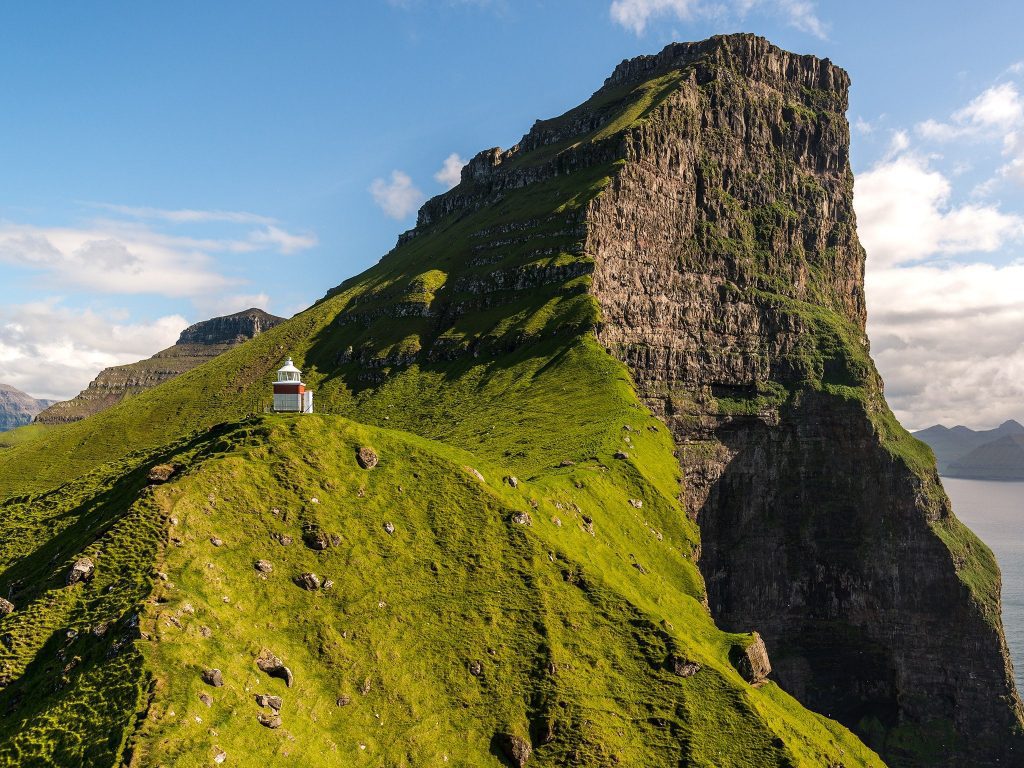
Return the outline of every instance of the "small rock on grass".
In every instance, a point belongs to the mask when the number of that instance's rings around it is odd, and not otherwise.
[[[256,658],[255,663],[260,670],[272,677],[277,677],[284,680],[287,686],[291,687],[293,680],[293,675],[290,669],[284,665],[283,661],[268,649],[264,648]]]
[[[468,668],[469,673],[475,677],[481,677],[483,674],[483,667],[482,663],[478,660],[474,660],[469,663]]]
[[[510,734],[502,734],[500,740],[502,748],[511,763],[518,768],[524,768],[532,754],[532,748],[529,742],[519,736]]]
[[[395,530],[395,526],[392,522],[388,521],[383,524],[384,530],[389,534],[394,534]]]
[[[91,559],[87,557],[82,557],[75,562],[66,577],[66,581],[69,586],[81,582],[89,581],[94,576],[95,566]]]
[[[11,613],[16,609],[13,603],[3,598],[0,598],[0,615],[7,615]]]
[[[295,581],[297,585],[309,591],[315,591],[320,589],[322,585],[320,577],[314,573],[304,573],[295,578]]]
[[[357,456],[357,461],[360,467],[367,470],[374,468],[379,463],[379,457],[372,447],[364,446],[358,449]]]
[[[509,485],[513,488],[517,488],[519,483],[517,477],[513,476],[509,476],[506,480]]]
[[[204,692],[199,695],[199,699],[202,703],[208,707],[211,707],[214,700],[210,695]]]
[[[223,676],[221,670],[216,668],[203,669],[202,675],[201,675],[204,682],[214,687],[220,687],[224,685]]]
[[[272,565],[269,561],[264,559],[260,559],[255,562],[254,566],[256,570],[262,573],[270,573],[273,569]]]
[[[521,525],[531,525],[531,519],[529,514],[525,512],[520,511],[512,514],[511,518],[512,522]]]
[[[346,695],[342,695],[337,698],[336,703],[337,707],[344,707],[350,705],[352,700],[350,696]]]
[[[268,707],[276,711],[280,711],[283,704],[283,700],[281,696],[266,694],[257,694],[255,697],[256,703],[261,707]]]
[[[215,747],[215,754],[213,759],[216,764],[220,764],[224,763],[227,757],[227,753],[219,748]]]
[[[257,717],[258,722],[265,727],[272,729],[280,728],[282,724],[282,719],[280,715],[274,714],[267,715],[261,712]]]
[[[223,546],[224,542],[223,540],[215,536],[210,538],[210,543],[215,547],[219,547]]]

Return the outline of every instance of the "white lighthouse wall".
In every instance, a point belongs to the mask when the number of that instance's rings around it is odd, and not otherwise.
[[[274,403],[273,407],[275,412],[302,412],[303,408],[303,400],[302,395],[295,393],[274,393]]]
[[[304,394],[304,404],[303,413],[313,413],[313,391],[307,390]]]

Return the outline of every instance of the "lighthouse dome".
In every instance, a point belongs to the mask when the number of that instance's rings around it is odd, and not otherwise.
[[[284,366],[279,369],[277,373],[277,382],[301,382],[301,372],[294,364],[289,356]]]

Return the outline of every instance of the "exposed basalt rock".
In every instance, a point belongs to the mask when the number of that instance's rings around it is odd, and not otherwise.
[[[756,684],[762,682],[770,675],[772,670],[766,646],[760,634],[755,632],[751,643],[734,651],[734,661],[739,672],[749,683]]]
[[[176,470],[174,466],[167,464],[161,464],[153,467],[149,472],[147,478],[151,484],[159,484],[166,483],[174,474]]]
[[[85,582],[91,580],[95,570],[95,566],[92,560],[87,557],[82,557],[77,560],[67,574],[66,579],[66,584],[70,586],[81,582]]]
[[[259,309],[253,308],[241,312],[196,323],[182,332],[176,344],[145,360],[130,364],[108,368],[101,371],[88,387],[71,400],[51,404],[34,419],[40,423],[55,424],[75,422],[110,408],[128,396],[139,394],[196,367],[284,321]]]
[[[702,560],[711,611],[724,628],[741,632],[757,626],[772,650],[776,680],[811,708],[829,713],[857,731],[872,716],[883,726],[863,735],[885,756],[892,747],[879,732],[951,727],[962,739],[945,750],[944,766],[1005,765],[1022,718],[1001,630],[997,571],[982,545],[956,521],[933,470],[890,416],[866,348],[863,250],[857,240],[848,157],[847,75],[828,61],[786,53],[753,36],[734,36],[669,47],[659,55],[622,63],[607,83],[617,84],[682,67],[687,74],[678,87],[623,143],[624,164],[607,190],[589,206],[586,250],[596,261],[592,290],[602,308],[601,343],[629,365],[640,393],[673,430],[686,480],[685,499],[703,534]]]
[[[282,659],[276,656],[273,652],[268,649],[264,648],[260,652],[255,661],[257,667],[269,676],[276,677],[285,681],[287,687],[291,687],[293,682],[293,675],[291,671],[284,663]]]
[[[377,454],[372,448],[364,446],[359,448],[356,456],[359,466],[364,469],[372,469],[377,465],[379,460]]]

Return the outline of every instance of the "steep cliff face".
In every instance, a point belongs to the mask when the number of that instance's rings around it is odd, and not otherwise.
[[[688,67],[681,85],[624,142],[625,163],[606,192],[589,206],[586,250],[596,261],[592,290],[602,306],[601,342],[628,364],[644,400],[672,428],[686,477],[686,506],[703,531],[701,563],[712,613],[726,628],[757,629],[766,640],[778,680],[810,706],[854,727],[895,764],[983,765],[1009,759],[1021,718],[1001,629],[997,571],[989,551],[956,521],[938,481],[930,452],[900,430],[887,408],[864,334],[863,250],[857,241],[848,158],[847,75],[828,61],[788,54],[755,37],[740,36],[681,46],[621,65],[605,87]]]
[[[10,430],[28,423],[42,410],[51,405],[53,401],[36,399],[12,386],[0,383],[0,432]]]
[[[35,417],[35,421],[45,424],[63,424],[78,421],[112,407],[126,397],[139,394],[198,366],[273,327],[284,320],[255,308],[197,323],[183,330],[176,344],[147,359],[135,363],[107,368],[100,372],[87,388],[70,400],[52,404]]]

